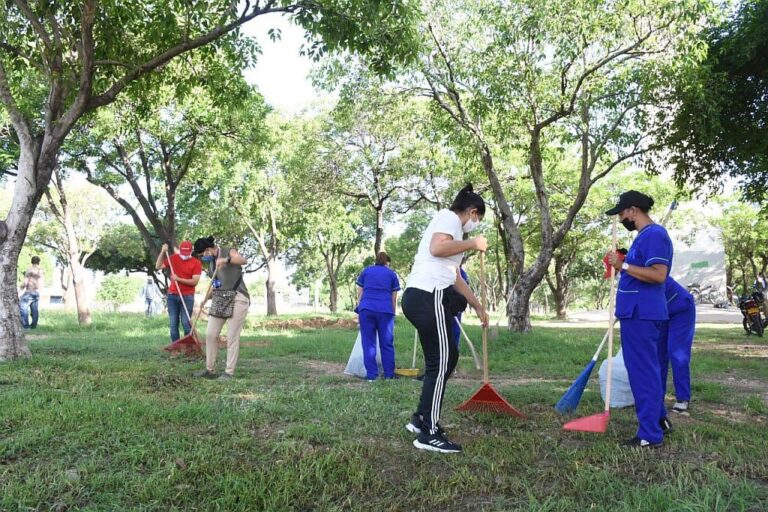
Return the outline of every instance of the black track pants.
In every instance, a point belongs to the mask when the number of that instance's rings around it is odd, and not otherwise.
[[[453,372],[458,360],[458,349],[451,339],[453,317],[448,311],[443,303],[445,290],[436,290],[432,293],[414,288],[407,288],[403,294],[402,305],[404,315],[417,329],[425,358],[425,375],[419,405],[417,411],[423,418],[423,425],[431,434],[435,433],[440,416],[446,381]]]

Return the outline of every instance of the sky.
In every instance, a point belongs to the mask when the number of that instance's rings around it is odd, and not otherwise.
[[[301,46],[304,41],[304,30],[289,22],[287,18],[277,15],[267,15],[257,18],[245,25],[244,33],[258,41],[262,49],[262,53],[254,67],[246,70],[244,75],[248,83],[256,85],[264,97],[267,103],[281,111],[291,114],[295,114],[310,106],[319,95],[313,88],[309,76],[313,64],[310,59],[299,54]],[[273,42],[267,35],[270,28],[280,29],[281,39]]]

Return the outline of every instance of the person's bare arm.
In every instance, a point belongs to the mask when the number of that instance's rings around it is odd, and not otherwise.
[[[465,240],[454,240],[452,236],[445,233],[434,233],[430,241],[430,254],[435,257],[449,257],[470,250],[476,250],[485,251],[487,248],[487,241],[484,236],[480,235],[471,239]]]
[[[189,286],[193,286],[193,287],[197,285],[200,279],[200,275],[193,275],[192,278],[181,278],[173,274],[172,279],[177,282]]]
[[[466,298],[469,305],[473,307],[477,313],[483,327],[487,327],[489,321],[487,313],[480,302],[474,294],[466,282],[462,279],[457,268],[456,275],[456,281],[454,285],[456,291],[462,294]]]
[[[242,265],[240,266],[247,265],[247,260],[241,255],[240,255],[238,251],[234,249],[230,249],[229,253],[227,257],[221,257],[217,259],[217,267],[220,268],[226,264]]]
[[[155,266],[156,270],[160,270],[164,267],[164,263],[167,257],[168,245],[164,243],[161,248],[160,252],[157,258]]]

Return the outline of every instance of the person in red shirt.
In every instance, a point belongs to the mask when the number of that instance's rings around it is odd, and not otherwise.
[[[185,335],[189,334],[191,330],[191,324],[189,316],[193,310],[195,289],[199,281],[202,270],[201,262],[197,259],[192,257],[192,245],[190,241],[185,240],[180,245],[178,252],[168,256],[168,244],[163,244],[156,262],[156,269],[170,269],[170,282],[167,295],[167,306],[170,319],[170,332],[171,342],[180,339],[179,326],[179,321],[181,321]]]

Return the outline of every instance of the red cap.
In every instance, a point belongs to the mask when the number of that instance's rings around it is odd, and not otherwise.
[[[179,251],[182,256],[190,256],[192,253],[193,247],[191,242],[187,240],[186,240],[181,243],[179,247]]]

